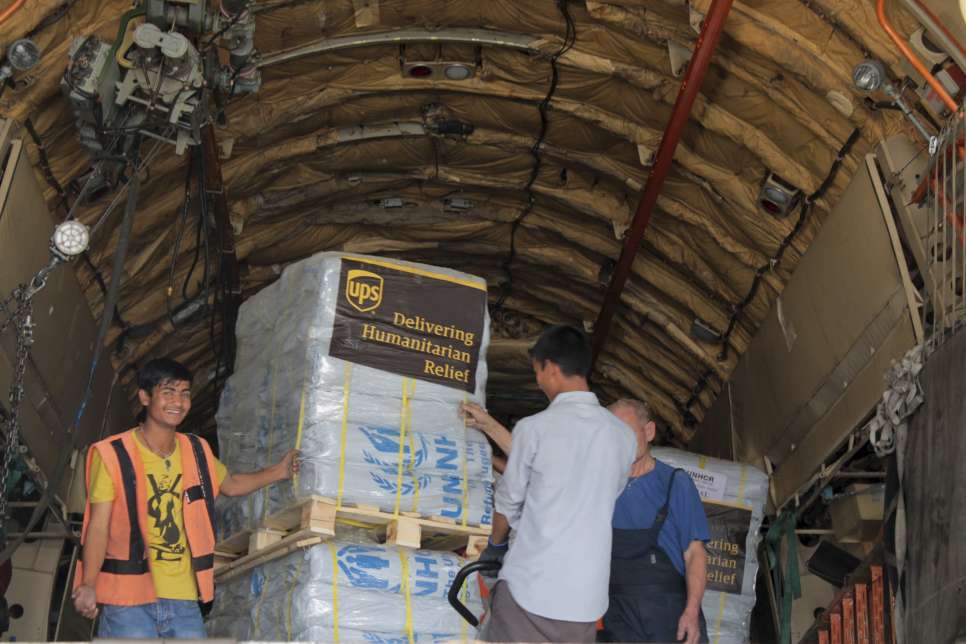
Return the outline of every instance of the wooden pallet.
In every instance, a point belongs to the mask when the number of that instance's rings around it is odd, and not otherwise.
[[[374,506],[350,505],[337,506],[335,500],[314,495],[266,518],[258,529],[241,531],[218,543],[215,550],[215,576],[219,581],[224,582],[253,568],[295,551],[337,536],[340,525],[347,521],[365,525],[380,533],[384,531],[386,543],[410,548],[431,548],[441,550],[455,550],[465,546],[467,558],[476,558],[485,546],[491,526],[471,525],[464,526],[452,519],[440,517],[423,518],[413,513],[402,513],[397,517]]]

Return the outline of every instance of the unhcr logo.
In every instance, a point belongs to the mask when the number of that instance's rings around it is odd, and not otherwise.
[[[379,275],[365,270],[353,269],[348,272],[346,284],[346,299],[352,307],[361,312],[368,312],[377,309],[382,302],[383,284],[383,278]]]

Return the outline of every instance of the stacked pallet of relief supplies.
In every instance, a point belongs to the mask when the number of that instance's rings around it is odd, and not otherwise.
[[[455,271],[382,258],[323,252],[286,268],[277,281],[243,303],[237,324],[238,350],[235,371],[224,388],[217,417],[220,454],[230,471],[252,471],[274,464],[290,448],[300,449],[301,470],[295,478],[240,499],[218,499],[220,539],[258,529],[269,517],[306,499],[332,503],[334,515],[346,508],[363,509],[379,519],[422,520],[488,530],[492,515],[491,451],[484,436],[461,422],[457,404],[465,400],[483,403],[487,373],[485,359],[489,336],[485,280]],[[328,639],[332,632],[307,630],[322,622],[352,631],[406,632],[412,637],[460,636],[458,615],[445,603],[446,588],[420,595],[421,565],[435,574],[452,573],[457,557],[440,553],[398,555],[395,550],[380,555],[387,561],[407,556],[414,583],[387,576],[354,584],[348,571],[361,569],[340,559],[338,581],[327,572],[329,546],[323,543],[248,570],[240,579],[250,579],[251,593],[265,599],[250,606],[220,597],[212,623],[212,636],[226,623],[242,628],[229,610],[248,615],[254,638],[273,638],[282,634],[305,639]],[[390,618],[389,604],[404,609],[418,599],[420,617],[398,624]],[[283,611],[289,627],[264,626],[266,605]],[[361,621],[351,618],[353,607],[383,606]],[[334,548],[345,548],[338,525],[354,522],[337,518]],[[312,574],[293,577],[304,561]],[[339,616],[319,623],[319,615],[337,612]],[[351,555],[357,562],[376,555]],[[237,577],[229,586],[244,585]]]
[[[454,554],[384,546],[360,539],[355,541],[328,541],[275,560],[218,587],[217,606],[208,622],[209,634],[244,641],[438,642],[473,639],[475,632],[447,603],[446,596],[451,582],[463,561]],[[477,585],[466,583],[462,600],[474,613],[481,614],[482,606]]]
[[[754,466],[705,457],[675,449],[656,447],[651,451],[656,458],[674,467],[684,469],[692,478],[700,494],[710,528],[711,540],[706,546],[708,556],[707,585],[702,605],[708,627],[709,641],[721,644],[742,644],[749,641],[750,616],[756,602],[755,586],[758,568],[757,551],[768,492],[768,477]]]

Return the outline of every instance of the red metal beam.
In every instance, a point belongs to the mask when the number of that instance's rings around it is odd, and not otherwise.
[[[830,615],[830,644],[843,644],[842,629],[842,614],[836,611]]]
[[[870,640],[867,587],[866,583],[860,583],[855,585],[856,608],[856,638],[857,644],[870,644]]]
[[[643,195],[625,237],[620,257],[607,289],[604,301],[594,326],[593,347],[593,358],[595,363],[609,334],[611,324],[640,245],[672,162],[675,150],[709,66],[712,55],[717,45],[733,0],[713,0],[682,83],[671,115],[646,183]]]
[[[872,583],[872,595],[871,599],[872,609],[873,644],[886,644],[885,633],[885,605],[883,579],[883,570],[881,566],[874,565],[870,567]]]
[[[843,633],[843,644],[855,644],[855,614],[854,601],[852,593],[850,589],[843,598],[842,603]]]
[[[882,27],[893,41],[900,52],[929,85],[950,111],[951,115],[957,113],[958,105],[938,80],[933,75],[906,43],[903,37],[898,34],[889,21],[885,9],[885,0],[877,0],[876,5],[878,21]]]

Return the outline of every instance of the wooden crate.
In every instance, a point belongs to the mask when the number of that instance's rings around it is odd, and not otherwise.
[[[372,506],[342,504],[339,508],[335,501],[326,497],[313,496],[300,501],[266,518],[258,529],[241,531],[216,544],[215,576],[219,581],[224,582],[253,568],[295,551],[337,536],[343,522],[350,522],[354,525],[363,524],[384,535],[387,544],[413,548],[430,548],[440,550],[454,550],[465,546],[467,558],[476,558],[485,546],[492,527],[479,525],[462,525],[454,520],[441,517],[424,518],[409,512],[395,516]]]

